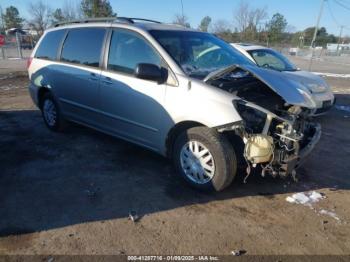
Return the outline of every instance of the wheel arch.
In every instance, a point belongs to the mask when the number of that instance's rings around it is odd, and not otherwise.
[[[45,95],[46,94],[51,92],[49,88],[45,87],[40,87],[38,91],[37,97],[38,101],[37,99],[38,103],[38,106],[41,110],[42,106],[43,99]]]
[[[201,126],[205,127],[205,125],[199,122],[193,121],[183,121],[176,124],[176,125],[171,128],[167,135],[166,140],[166,156],[170,158],[172,157],[174,146],[176,139],[180,134],[186,130],[187,130],[194,127],[201,127]]]

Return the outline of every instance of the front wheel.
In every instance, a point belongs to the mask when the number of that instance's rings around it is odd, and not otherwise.
[[[211,191],[213,190],[220,191],[230,185],[236,174],[237,162],[234,150],[232,146],[225,136],[212,129],[204,127],[196,127],[188,130],[181,134],[177,139],[175,143],[173,158],[176,169],[189,184],[201,190]]]

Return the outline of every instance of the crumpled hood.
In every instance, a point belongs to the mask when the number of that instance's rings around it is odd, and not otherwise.
[[[263,68],[254,65],[250,65],[233,65],[231,69],[240,68],[250,73],[255,77],[264,83],[273,90],[285,100],[288,104],[309,108],[315,108],[316,106],[309,91],[300,81],[300,77],[290,77],[290,74],[281,73],[281,72]],[[207,82],[210,79],[206,79]],[[228,73],[227,71],[224,72]]]
[[[325,89],[329,89],[329,87],[326,81],[322,77],[317,75],[310,72],[304,71],[284,71],[280,73],[284,74],[287,77],[294,80],[299,82],[309,89],[310,93],[311,92],[313,91],[307,86],[310,84],[315,84],[324,87]]]

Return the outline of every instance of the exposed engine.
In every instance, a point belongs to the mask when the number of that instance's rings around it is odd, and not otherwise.
[[[310,144],[311,140],[318,140],[319,138],[315,137],[315,133],[320,128],[309,120],[309,110],[301,107],[289,105],[279,96],[265,84],[248,73],[240,69],[236,69],[228,75],[218,79],[212,80],[210,84],[238,96],[242,100],[236,100],[235,105],[244,122],[241,128],[235,128],[235,132],[243,139],[245,145],[244,152],[244,157],[248,165],[247,172],[247,178],[254,167],[261,166],[262,177],[268,174],[275,176],[278,175],[284,177],[291,174],[295,176],[295,171],[302,157],[301,151],[306,151],[306,147]]]

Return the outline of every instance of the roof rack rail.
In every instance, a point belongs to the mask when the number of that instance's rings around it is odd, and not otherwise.
[[[128,19],[134,22],[137,21],[141,21],[153,23],[161,24],[163,23],[155,20],[146,19],[142,18],[125,18]]]
[[[90,18],[75,20],[61,22],[54,24],[53,28],[54,27],[58,27],[63,25],[72,24],[85,23],[102,22],[112,22],[118,19],[116,18],[118,17],[107,17],[103,18]]]
[[[161,22],[153,20],[140,18],[136,18],[120,17],[107,17],[103,18],[89,18],[77,20],[66,21],[57,23],[53,25],[53,27],[57,27],[70,24],[88,23],[101,22],[111,22],[109,23],[118,22],[134,24],[136,20],[137,21],[143,21],[148,22],[161,24]]]

